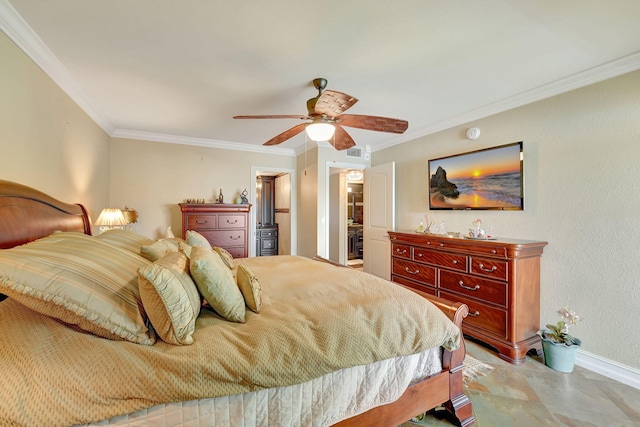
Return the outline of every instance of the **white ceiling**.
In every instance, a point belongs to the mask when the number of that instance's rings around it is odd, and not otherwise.
[[[401,0],[397,1],[219,0],[0,0],[0,28],[22,48],[110,135],[171,142],[267,151],[289,155],[305,146],[304,132],[276,147],[261,147],[263,142],[294,125],[300,120],[233,120],[234,115],[277,114],[306,114],[305,101],[317,94],[310,81],[317,77],[328,78],[328,88],[347,93],[360,100],[348,113],[386,116],[408,120],[410,126],[404,136],[347,128],[359,146],[370,145],[373,151],[640,68],[640,1],[636,0]]]

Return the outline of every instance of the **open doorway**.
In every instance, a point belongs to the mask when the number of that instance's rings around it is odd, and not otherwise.
[[[252,167],[252,173],[251,198],[253,206],[250,216],[250,223],[249,256],[288,255],[297,255],[296,214],[296,192],[295,185],[296,179],[294,170],[259,167]]]
[[[341,165],[329,167],[328,204],[328,228],[327,245],[329,258],[333,261],[356,268],[362,269],[364,261],[363,226],[365,221],[364,214],[364,184],[363,165]]]

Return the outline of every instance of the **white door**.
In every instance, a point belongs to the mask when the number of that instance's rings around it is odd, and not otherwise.
[[[364,271],[385,279],[390,280],[391,274],[391,246],[388,231],[395,231],[395,162],[389,163],[365,169],[364,194],[364,208],[363,245]]]

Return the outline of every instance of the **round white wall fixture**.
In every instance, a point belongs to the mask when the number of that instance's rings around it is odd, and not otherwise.
[[[476,140],[479,138],[480,134],[480,130],[478,127],[469,128],[466,134],[467,138],[471,140]]]

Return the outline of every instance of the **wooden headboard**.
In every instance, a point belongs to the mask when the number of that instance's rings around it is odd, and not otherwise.
[[[0,180],[0,249],[6,249],[32,241],[49,235],[55,231],[76,231],[91,235],[91,223],[86,210],[82,205],[64,203],[30,187],[8,181]]]

